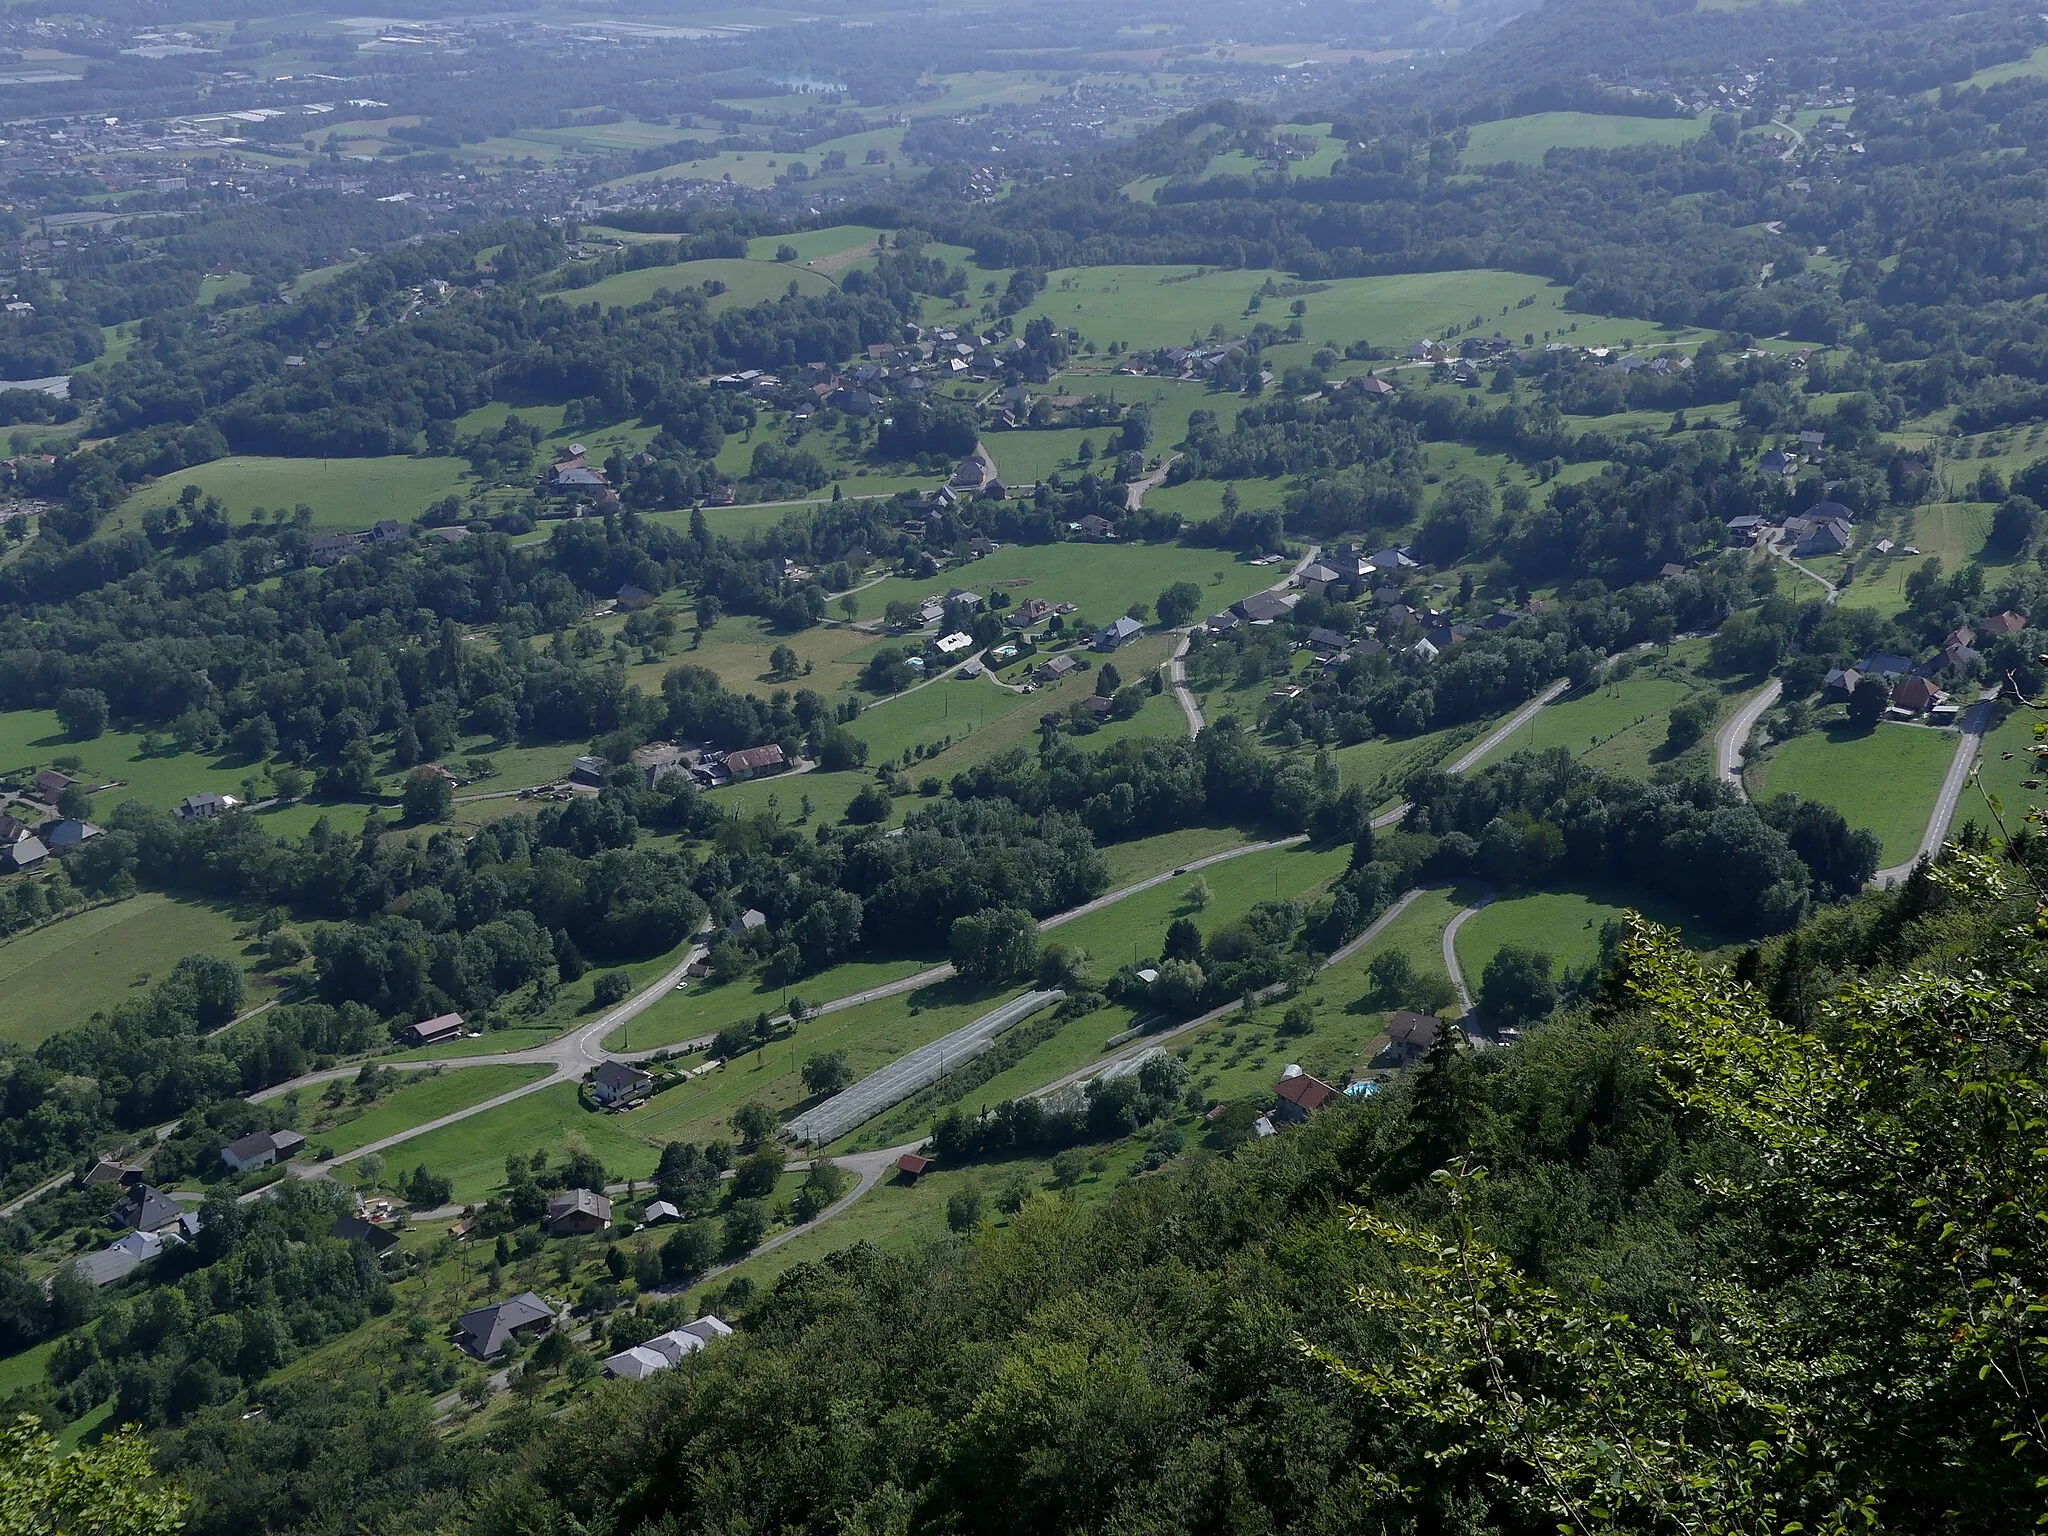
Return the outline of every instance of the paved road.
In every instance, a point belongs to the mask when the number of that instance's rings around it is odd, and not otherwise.
[[[1474,999],[1469,989],[1457,956],[1455,942],[1459,930],[1482,909],[1495,899],[1489,889],[1475,903],[1456,914],[1445,928],[1442,938],[1442,954],[1448,975],[1466,1012],[1471,1012],[1474,1006]]]
[[[1774,678],[1742,705],[1717,732],[1715,743],[1717,774],[1723,780],[1742,792],[1743,750],[1762,715],[1775,705],[1782,693],[1782,683]]]
[[[1569,679],[1560,679],[1552,684],[1452,763],[1447,770],[1450,774],[1460,775],[1469,771],[1570,687]]]
[[[1157,468],[1140,480],[1130,482],[1127,486],[1126,511],[1136,511],[1142,508],[1143,498],[1150,490],[1163,483],[1171,466],[1182,456],[1177,451],[1167,453],[1162,459]]]
[[[1190,739],[1198,737],[1206,722],[1200,707],[1186,684],[1184,659],[1189,648],[1191,636],[1188,632],[1181,632],[1177,646],[1167,664],[1169,686],[1185,717]]]
[[[1836,585],[1798,561],[1780,538],[1774,538],[1768,547],[1771,554],[1781,561],[1823,587],[1827,594],[1826,601],[1831,604],[1839,598],[1840,590]]]
[[[1913,857],[1903,863],[1878,871],[1872,883],[1879,888],[1889,887],[1904,879],[1920,859],[1938,855],[1981,748],[1983,736],[1989,728],[1994,707],[1995,688],[1965,711],[1959,722],[1961,728],[1957,747],[1919,845]]]

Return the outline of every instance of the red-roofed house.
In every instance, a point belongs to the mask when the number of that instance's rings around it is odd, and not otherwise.
[[[1338,1095],[1338,1090],[1314,1076],[1296,1071],[1281,1079],[1276,1088],[1277,1101],[1276,1116],[1289,1124],[1304,1121],[1327,1102]]]

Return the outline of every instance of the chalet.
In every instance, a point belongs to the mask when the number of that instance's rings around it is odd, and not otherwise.
[[[413,1045],[433,1045],[459,1037],[464,1029],[464,1019],[460,1013],[451,1012],[415,1023],[404,1032]]]
[[[1033,680],[1042,685],[1062,681],[1077,669],[1078,663],[1073,657],[1064,654],[1053,656],[1033,670]]]
[[[1828,519],[1814,523],[1811,529],[1795,543],[1794,554],[1804,556],[1839,554],[1847,548],[1852,534],[1851,526],[1838,519]]]
[[[1407,549],[1389,547],[1364,557],[1376,570],[1396,572],[1418,569],[1420,564]]]
[[[109,1224],[117,1228],[128,1228],[143,1232],[156,1232],[180,1223],[184,1215],[183,1209],[171,1198],[149,1184],[139,1183],[130,1187],[109,1213]]]
[[[1983,665],[1982,654],[1969,645],[1952,641],[1943,647],[1941,654],[1943,666],[1966,675],[1976,673]]]
[[[967,589],[955,587],[948,590],[943,600],[947,606],[957,606],[968,612],[978,612],[984,604],[983,596]]]
[[[681,1327],[646,1340],[606,1359],[603,1372],[609,1377],[628,1380],[643,1380],[659,1371],[671,1368],[683,1359],[732,1334],[733,1330],[719,1318],[707,1315]]]
[[[410,536],[412,530],[410,525],[391,518],[377,520],[368,534],[369,541],[374,544],[384,544],[401,542]]]
[[[1372,398],[1389,399],[1397,394],[1396,388],[1388,381],[1369,373],[1355,380],[1354,386],[1362,393]]]
[[[1023,629],[1040,622],[1051,615],[1054,606],[1047,599],[1033,597],[1018,603],[1006,617],[1005,622],[1009,627]]]
[[[1320,655],[1331,655],[1340,653],[1348,648],[1349,640],[1347,636],[1325,627],[1316,627],[1311,630],[1306,643],[1310,649]]]
[[[1758,468],[1762,474],[1782,477],[1796,473],[1800,461],[1797,456],[1780,450],[1771,450],[1760,458]]]
[[[27,823],[11,815],[0,813],[0,847],[9,846],[31,835],[31,828]]]
[[[1125,615],[1097,632],[1093,640],[1093,649],[1104,652],[1114,652],[1139,636],[1144,628],[1137,620]]]
[[[1971,647],[1977,638],[1975,631],[1964,624],[1944,637],[1943,644],[1944,648],[1954,646]]]
[[[1338,570],[1320,562],[1313,562],[1304,568],[1300,574],[1301,585],[1309,592],[1319,596],[1325,594],[1329,588],[1342,582],[1343,578]]]
[[[657,1199],[646,1204],[643,1215],[645,1225],[651,1226],[680,1221],[683,1217],[683,1212],[678,1206],[666,1200]]]
[[[733,781],[742,782],[754,778],[783,771],[787,766],[783,751],[779,745],[773,743],[728,753],[723,765]]]
[[[104,1157],[95,1161],[94,1165],[78,1180],[81,1188],[93,1188],[116,1184],[131,1186],[141,1181],[144,1175],[142,1167],[121,1163]]]
[[[1210,633],[1217,635],[1228,634],[1242,627],[1244,621],[1236,614],[1227,611],[1213,616],[1206,621],[1206,627]]]
[[[500,1354],[514,1338],[549,1331],[555,1322],[554,1308],[535,1293],[527,1292],[508,1300],[464,1314],[456,1323],[456,1343],[476,1358],[489,1360]]]
[[[281,1130],[251,1133],[221,1147],[221,1160],[230,1171],[239,1172],[268,1167],[282,1159],[287,1160],[305,1147],[306,1138],[296,1131]]]
[[[652,1086],[654,1080],[651,1074],[617,1061],[607,1060],[598,1065],[589,1075],[593,1095],[600,1104],[609,1105],[625,1103],[644,1095]]]
[[[975,490],[980,488],[989,477],[988,463],[977,453],[963,459],[952,476],[951,485],[960,490]]]
[[[1863,674],[1884,677],[1898,677],[1912,672],[1913,664],[1906,658],[1884,653],[1873,653],[1858,664],[1858,670]]]
[[[552,1235],[589,1235],[603,1230],[611,1222],[612,1202],[605,1195],[586,1189],[576,1189],[555,1195],[549,1200],[544,1225]]]
[[[1091,539],[1105,539],[1114,536],[1114,524],[1096,514],[1089,514],[1080,519],[1074,526],[1076,530]]]
[[[1337,1095],[1339,1091],[1320,1079],[1305,1073],[1298,1066],[1289,1066],[1276,1086],[1275,1118],[1286,1123],[1301,1123]]]

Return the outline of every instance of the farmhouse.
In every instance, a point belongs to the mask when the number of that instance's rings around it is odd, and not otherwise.
[[[1297,595],[1266,591],[1253,594],[1233,605],[1232,609],[1244,622],[1255,624],[1269,623],[1287,616],[1299,600]]]
[[[212,820],[241,804],[234,796],[213,793],[209,791],[187,796],[176,809],[180,818],[190,820]]]
[[[1892,707],[1916,714],[1924,712],[1940,701],[1941,691],[1925,677],[1914,675],[1907,677],[1892,694]]]
[[[0,849],[0,871],[11,873],[25,873],[40,867],[46,861],[48,851],[45,846],[37,837],[30,834]]]
[[[585,1189],[577,1189],[556,1195],[549,1200],[544,1225],[552,1235],[589,1235],[600,1231],[610,1224],[612,1203],[605,1195]]]
[[[1396,1010],[1387,1018],[1386,1033],[1389,1042],[1381,1057],[1398,1065],[1408,1065],[1421,1058],[1435,1042],[1442,1025],[1441,1020],[1434,1015],[1407,1010]]]
[[[337,1216],[331,1230],[333,1235],[347,1240],[364,1242],[379,1258],[396,1249],[400,1241],[398,1233],[369,1221],[358,1215],[345,1213]]]
[[[605,1060],[590,1073],[593,1095],[600,1104],[608,1105],[626,1102],[642,1095],[652,1086],[653,1078],[651,1074],[616,1061]]]
[[[1043,685],[1058,682],[1070,675],[1077,669],[1078,664],[1073,657],[1064,654],[1053,656],[1033,670],[1032,676],[1035,682]]]
[[[593,788],[602,788],[606,781],[610,766],[608,760],[600,756],[589,755],[572,758],[569,782]]]
[[[405,1034],[413,1045],[432,1045],[456,1038],[464,1031],[464,1020],[461,1014],[452,1012],[418,1022],[408,1027]]]
[[[229,1143],[221,1148],[221,1160],[231,1171],[238,1172],[270,1166],[282,1158],[287,1159],[306,1146],[305,1137],[296,1131],[281,1130],[252,1133]]]
[[[131,1232],[103,1249],[76,1261],[76,1273],[94,1288],[100,1288],[127,1278],[144,1264],[160,1256],[166,1245],[164,1236],[153,1232]]]
[[[548,1331],[556,1320],[553,1308],[535,1293],[527,1292],[513,1298],[463,1315],[456,1323],[457,1344],[478,1359],[490,1359],[500,1354],[515,1337]]]
[[[1091,539],[1106,539],[1112,537],[1114,532],[1113,524],[1096,514],[1090,514],[1081,518],[1073,526],[1085,536]]]
[[[787,766],[782,748],[774,743],[727,753],[723,765],[733,781],[742,782],[757,777],[782,771]]]

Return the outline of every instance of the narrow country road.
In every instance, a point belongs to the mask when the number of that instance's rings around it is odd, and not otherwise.
[[[1126,511],[1136,511],[1142,508],[1143,498],[1148,492],[1164,482],[1171,467],[1181,456],[1178,451],[1172,451],[1163,456],[1157,468],[1140,480],[1130,482],[1127,486]]]
[[[1495,899],[1489,889],[1472,905],[1458,912],[1446,926],[1442,936],[1442,955],[1449,978],[1465,1011],[1470,1014],[1474,1007],[1474,999],[1469,989],[1456,952],[1456,940],[1459,930],[1482,909]]]
[[[1468,772],[1569,688],[1569,679],[1559,679],[1539,694],[1452,763],[1447,770],[1450,774],[1461,775]]]
[[[1994,707],[1995,687],[1968,708],[1959,719],[1960,732],[1956,750],[1935,802],[1920,843],[1913,856],[1902,863],[1878,871],[1873,880],[1875,888],[1889,888],[1905,878],[1921,858],[1932,858],[1940,851],[1990,725]]]
[[[1782,682],[1773,678],[1735,712],[1716,734],[1715,744],[1717,772],[1720,778],[1742,792],[1743,751],[1758,721],[1778,700],[1782,692]]]
[[[1206,722],[1202,711],[1186,683],[1184,659],[1190,646],[1191,633],[1181,632],[1178,643],[1167,664],[1169,686],[1185,717],[1190,739],[1198,737]]]

